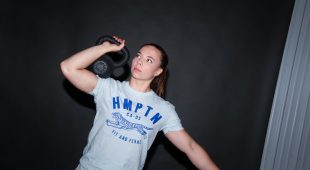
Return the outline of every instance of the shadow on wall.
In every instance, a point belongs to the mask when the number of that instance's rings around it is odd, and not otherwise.
[[[93,100],[93,96],[90,95],[82,91],[81,91],[74,86],[66,79],[64,79],[63,84],[63,86],[65,90],[69,95],[72,98],[78,103],[81,105],[91,109],[95,110],[96,108],[95,104]]]
[[[154,155],[158,156],[160,156],[155,154],[158,147],[159,145],[163,144],[164,147],[167,152],[181,165],[187,169],[185,170],[197,170],[197,169],[191,162],[185,154],[178,149],[166,138],[162,132],[159,132],[156,138],[155,139],[153,144],[150,149],[149,149],[147,158],[143,170],[148,170],[149,168],[150,163],[152,160],[154,156]]]
[[[66,79],[64,79],[62,84],[65,90],[69,95],[72,98],[78,103],[81,105],[91,109],[95,110],[96,108],[95,104],[93,100],[93,96],[81,91],[74,86]],[[129,77],[130,73],[130,66],[127,64],[120,69],[116,69],[115,68],[114,73],[115,76],[110,77],[116,80],[123,81],[127,79]]]

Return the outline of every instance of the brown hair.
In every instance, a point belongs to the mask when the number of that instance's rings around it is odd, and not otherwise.
[[[159,50],[161,54],[161,64],[160,66],[163,70],[161,74],[155,77],[152,81],[150,85],[151,88],[158,96],[163,97],[164,97],[165,91],[166,81],[168,77],[168,67],[167,69],[168,61],[168,56],[166,52],[160,45],[153,43],[149,43],[141,46],[141,48],[145,46],[152,46]]]

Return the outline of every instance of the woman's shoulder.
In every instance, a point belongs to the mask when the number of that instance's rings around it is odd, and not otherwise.
[[[106,78],[102,78],[98,77],[99,81],[100,81],[107,84],[116,85],[120,85],[124,83],[120,81],[110,77]]]
[[[175,107],[172,103],[165,99],[157,95],[155,97],[156,103],[162,106],[168,107],[169,108],[174,109]]]

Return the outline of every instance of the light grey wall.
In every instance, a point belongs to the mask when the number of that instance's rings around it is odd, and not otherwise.
[[[310,0],[296,0],[288,35],[277,85],[267,134],[260,170],[310,170],[310,103],[309,99],[310,89],[310,10]]]

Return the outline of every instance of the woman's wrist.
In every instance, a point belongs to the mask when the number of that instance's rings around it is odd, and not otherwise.
[[[100,56],[106,53],[110,52],[110,50],[106,47],[101,44],[102,45],[97,45],[95,46],[96,50],[96,52],[97,50]]]

